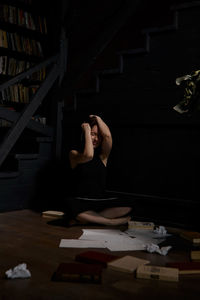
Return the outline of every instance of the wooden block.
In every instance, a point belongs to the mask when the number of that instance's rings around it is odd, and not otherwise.
[[[99,265],[93,265],[81,263],[77,263],[73,262],[71,263],[61,263],[58,267],[55,273],[54,273],[52,277],[52,281],[64,281],[75,282],[94,283],[101,283],[102,278],[101,277],[102,271],[102,267]]]
[[[85,251],[75,256],[75,260],[79,262],[87,263],[92,264],[98,264],[105,268],[106,266],[107,268],[107,263],[119,258],[120,257],[115,255],[103,253],[98,251]]]
[[[46,218],[62,218],[64,215],[64,213],[60,211],[57,211],[50,210],[42,212],[42,216]]]
[[[200,274],[200,262],[170,262],[165,265],[168,267],[173,268],[177,268],[179,270],[179,274]]]
[[[194,251],[196,250],[190,252],[190,254],[191,260],[196,261],[200,261],[200,251]]]
[[[129,221],[128,224],[128,229],[142,229],[149,230],[153,230],[155,225],[154,224],[153,222],[145,222],[133,221]]]
[[[151,266],[141,265],[143,266],[139,266],[136,271],[136,277],[138,278],[149,279],[153,279],[167,281],[172,281],[177,282],[179,279],[179,272],[177,268],[172,268],[156,266]]]
[[[190,231],[184,231],[180,233],[180,236],[185,239],[190,241],[194,244],[200,244],[200,232]]]
[[[150,263],[150,261],[142,259],[132,256],[124,256],[124,257],[117,259],[107,264],[108,268],[115,270],[129,273],[133,273],[137,268],[138,266]]]

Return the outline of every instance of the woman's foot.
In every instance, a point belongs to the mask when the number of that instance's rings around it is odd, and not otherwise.
[[[131,220],[131,217],[129,216],[125,217],[123,217],[111,219],[108,219],[108,225],[116,226],[117,225],[123,225],[129,223],[127,222]]]
[[[85,220],[80,220],[82,221],[75,219],[71,219],[70,221],[69,219],[68,225],[71,226],[85,225],[89,223],[89,222]]]

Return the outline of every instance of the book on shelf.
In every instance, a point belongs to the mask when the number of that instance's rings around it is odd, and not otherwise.
[[[52,281],[65,281],[73,282],[94,283],[101,283],[102,277],[102,267],[99,265],[93,265],[82,263],[73,262],[71,263],[61,263],[58,267],[56,271],[54,273],[52,277]]]
[[[7,48],[8,48],[8,44],[7,33],[5,30],[0,29],[0,47]]]
[[[86,251],[79,254],[75,256],[75,260],[79,262],[87,263],[92,264],[98,264],[105,268],[106,268],[108,263],[119,258],[119,256],[114,255],[105,253],[98,251],[94,251],[90,250],[92,251]]]
[[[157,266],[152,266],[142,265],[138,267],[136,271],[136,278],[149,279],[159,280],[168,281],[172,281],[176,282],[179,281],[179,272],[178,268],[163,267]]]
[[[200,232],[192,231],[183,231],[180,233],[180,237],[181,237],[187,240],[192,242],[194,244],[200,244]]]
[[[112,261],[107,264],[108,268],[112,269],[113,270],[129,273],[133,273],[139,266],[144,265],[150,263],[150,261],[142,259],[132,256],[127,255],[127,256],[122,257],[114,260],[115,261]]]
[[[165,265],[168,267],[173,268],[177,268],[179,270],[179,274],[200,274],[200,262],[170,262]]]

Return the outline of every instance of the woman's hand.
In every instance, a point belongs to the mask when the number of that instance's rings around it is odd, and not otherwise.
[[[89,118],[92,119],[96,119],[101,118],[99,116],[95,115],[89,115]]]
[[[89,124],[90,123],[82,123],[81,126],[84,132],[88,132],[91,133],[91,128]]]

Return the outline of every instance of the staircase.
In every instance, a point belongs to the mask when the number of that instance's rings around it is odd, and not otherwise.
[[[176,3],[161,16],[156,27],[156,17],[153,24],[138,31],[133,29],[131,20],[101,54],[77,84],[73,95],[74,99],[73,103],[74,113],[65,111],[65,135],[70,137],[70,130],[76,131],[77,120],[82,121],[88,114],[92,113],[101,115],[111,128],[113,135],[114,145],[110,160],[109,177],[109,187],[113,190],[128,192],[140,200],[145,198],[149,205],[148,212],[138,205],[138,212],[141,217],[147,215],[151,217],[156,204],[158,209],[154,215],[155,219],[190,225],[196,221],[200,194],[198,186],[200,161],[199,160],[199,113],[195,112],[191,117],[183,117],[173,110],[173,106],[179,102],[183,94],[183,90],[175,85],[176,78],[189,73],[194,70],[199,69],[199,61],[200,45],[199,41],[200,27],[199,19],[200,15],[200,1]],[[174,213],[168,209],[174,205]],[[187,211],[188,218],[183,217]]]
[[[1,197],[0,212],[5,211],[21,209],[29,208],[35,196],[36,180],[38,172],[43,168],[49,163],[52,157],[52,138],[42,137],[26,140],[27,146],[33,149],[30,149],[18,148],[17,145],[15,147],[11,152],[1,167],[0,172],[0,193]],[[18,152],[23,149],[24,153],[16,153],[17,148]],[[23,137],[23,141],[25,144],[24,135]]]
[[[58,95],[54,104],[54,119],[51,127],[35,120],[34,114],[38,109],[47,94],[50,100],[51,98],[48,93],[51,88],[51,95],[56,92],[52,87],[57,79],[62,80],[65,66],[64,62],[65,58],[63,54],[65,45],[63,45],[59,54],[53,58],[48,59],[41,65],[54,62],[52,69],[48,72],[47,76],[29,102],[22,111],[18,112],[14,110],[10,110],[6,107],[0,107],[0,115],[2,119],[13,123],[11,127],[6,129],[4,133],[1,129],[0,154],[0,211],[3,211],[35,207],[38,198],[40,202],[41,200],[39,193],[37,179],[41,171],[49,164],[51,164],[53,159],[58,159],[60,152],[61,140],[60,142],[62,115],[62,102]],[[39,68],[41,64],[32,68],[16,76],[5,83],[1,84],[0,88],[3,89],[11,84],[24,78],[29,73],[34,72],[35,68]],[[59,83],[56,89],[58,92]],[[49,114],[49,118],[53,117]],[[52,101],[51,108],[53,108]]]

